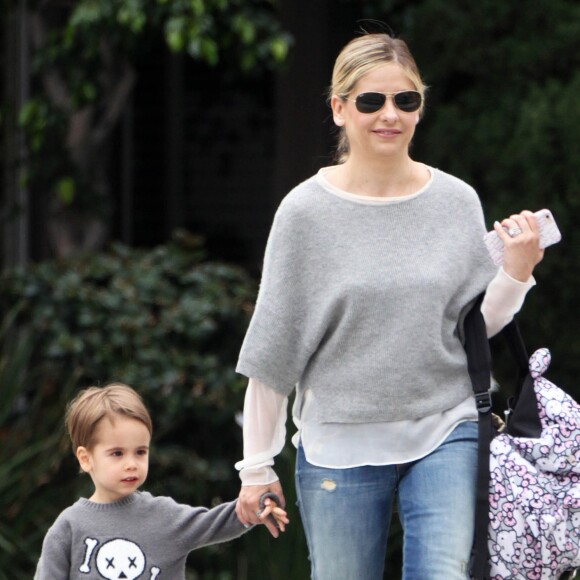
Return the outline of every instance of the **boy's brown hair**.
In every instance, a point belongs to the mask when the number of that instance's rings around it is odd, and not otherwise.
[[[112,383],[102,387],[93,386],[79,392],[75,398],[68,404],[65,417],[65,424],[72,443],[73,454],[80,446],[90,449],[95,443],[93,438],[97,424],[106,417],[113,421],[116,415],[122,415],[141,421],[152,435],[152,421],[148,411],[140,395],[132,388],[122,383]]]

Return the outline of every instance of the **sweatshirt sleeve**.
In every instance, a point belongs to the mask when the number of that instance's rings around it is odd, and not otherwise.
[[[248,531],[240,522],[235,512],[236,500],[221,504],[211,509],[204,507],[194,507],[183,504],[179,504],[169,497],[160,498],[162,511],[175,530],[175,538],[182,546],[183,550],[187,552],[210,545],[226,542],[239,537]]]
[[[71,540],[70,533],[67,533],[66,523],[58,519],[48,531],[44,539],[40,558],[37,567],[34,580],[53,580],[58,579],[67,580],[70,576],[70,572],[71,562],[70,558]]]

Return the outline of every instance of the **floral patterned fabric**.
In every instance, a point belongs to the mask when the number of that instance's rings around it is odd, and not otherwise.
[[[541,437],[536,439],[499,434],[491,441],[489,503],[490,509],[489,544],[492,580],[556,580],[566,571],[580,566],[580,405],[562,390],[542,376],[552,360],[548,349],[539,349],[529,360],[542,428]]]

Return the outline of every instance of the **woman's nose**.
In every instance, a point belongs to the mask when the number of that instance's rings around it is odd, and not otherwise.
[[[381,117],[390,120],[398,118],[398,110],[394,102],[392,95],[388,95],[385,103],[381,111]]]

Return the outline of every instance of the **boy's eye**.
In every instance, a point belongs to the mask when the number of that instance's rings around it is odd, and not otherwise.
[[[138,455],[146,456],[148,452],[147,450],[143,449],[138,451]]]
[[[112,454],[113,456],[118,457],[122,456],[122,452],[117,450],[118,451],[113,451]]]

